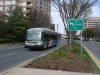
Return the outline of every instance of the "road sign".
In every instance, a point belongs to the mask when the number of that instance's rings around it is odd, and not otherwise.
[[[83,19],[72,19],[68,20],[68,30],[74,30],[72,31],[76,30],[74,31],[79,30],[83,30]]]

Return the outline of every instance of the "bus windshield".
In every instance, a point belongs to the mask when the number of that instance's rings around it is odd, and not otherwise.
[[[27,32],[27,40],[32,41],[41,41],[41,32]]]

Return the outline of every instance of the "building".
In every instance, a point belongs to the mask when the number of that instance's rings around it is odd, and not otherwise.
[[[10,7],[13,7],[14,9],[15,5],[21,6],[23,11],[26,13],[29,9],[30,7],[37,8],[35,7],[36,3],[36,2],[32,0],[0,0],[0,11],[2,11],[6,14],[8,14],[8,11]]]
[[[37,13],[36,12],[37,17],[36,19],[38,22],[37,23],[39,24],[35,26],[38,27],[46,27],[46,24],[43,22],[47,22],[47,19],[48,19],[49,21],[51,14],[50,16],[51,10],[51,0],[0,0],[0,11],[2,11],[7,15],[9,15],[8,11],[10,7],[14,8],[16,5],[22,7],[22,9],[25,14],[26,15],[30,16],[31,14],[33,17],[33,13],[36,9]],[[32,10],[32,14],[31,11],[30,10]],[[46,19],[44,18],[48,18]]]
[[[86,18],[84,21],[84,28],[93,28],[97,25],[100,25],[100,17],[88,17],[90,18]]]
[[[21,6],[24,12],[27,13],[28,10],[29,12],[30,7],[33,9],[37,9],[37,11],[47,15],[50,17],[51,7],[51,0],[0,0],[0,11],[2,11],[6,13],[7,15],[7,11],[10,9],[8,8],[12,6],[13,7],[16,5]],[[40,15],[41,15],[41,14],[40,13]]]
[[[38,12],[41,12],[40,15],[44,14],[50,16],[51,10],[51,0],[37,0],[37,8]]]

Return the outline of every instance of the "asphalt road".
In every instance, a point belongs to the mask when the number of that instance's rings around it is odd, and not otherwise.
[[[96,58],[100,60],[100,43],[93,42],[91,41],[83,41],[83,44],[96,56]]]
[[[29,49],[25,49],[24,46],[24,45],[15,46],[1,45],[0,46],[0,73],[11,68],[20,64],[33,58],[35,58],[48,52],[52,50],[57,48],[58,47],[53,47],[46,50],[41,51],[41,50],[30,51]],[[60,42],[58,46],[61,46],[65,44],[66,43],[68,42],[65,40],[60,40]]]

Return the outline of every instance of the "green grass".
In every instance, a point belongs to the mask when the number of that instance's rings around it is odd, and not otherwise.
[[[80,58],[84,59],[90,62],[91,65],[94,73],[100,73],[100,70],[96,65],[89,55],[83,47],[82,50],[82,56],[79,55],[81,55],[79,49],[80,51],[80,44],[76,44],[78,43],[74,44],[74,48],[70,51],[73,52],[77,55],[81,57]]]

